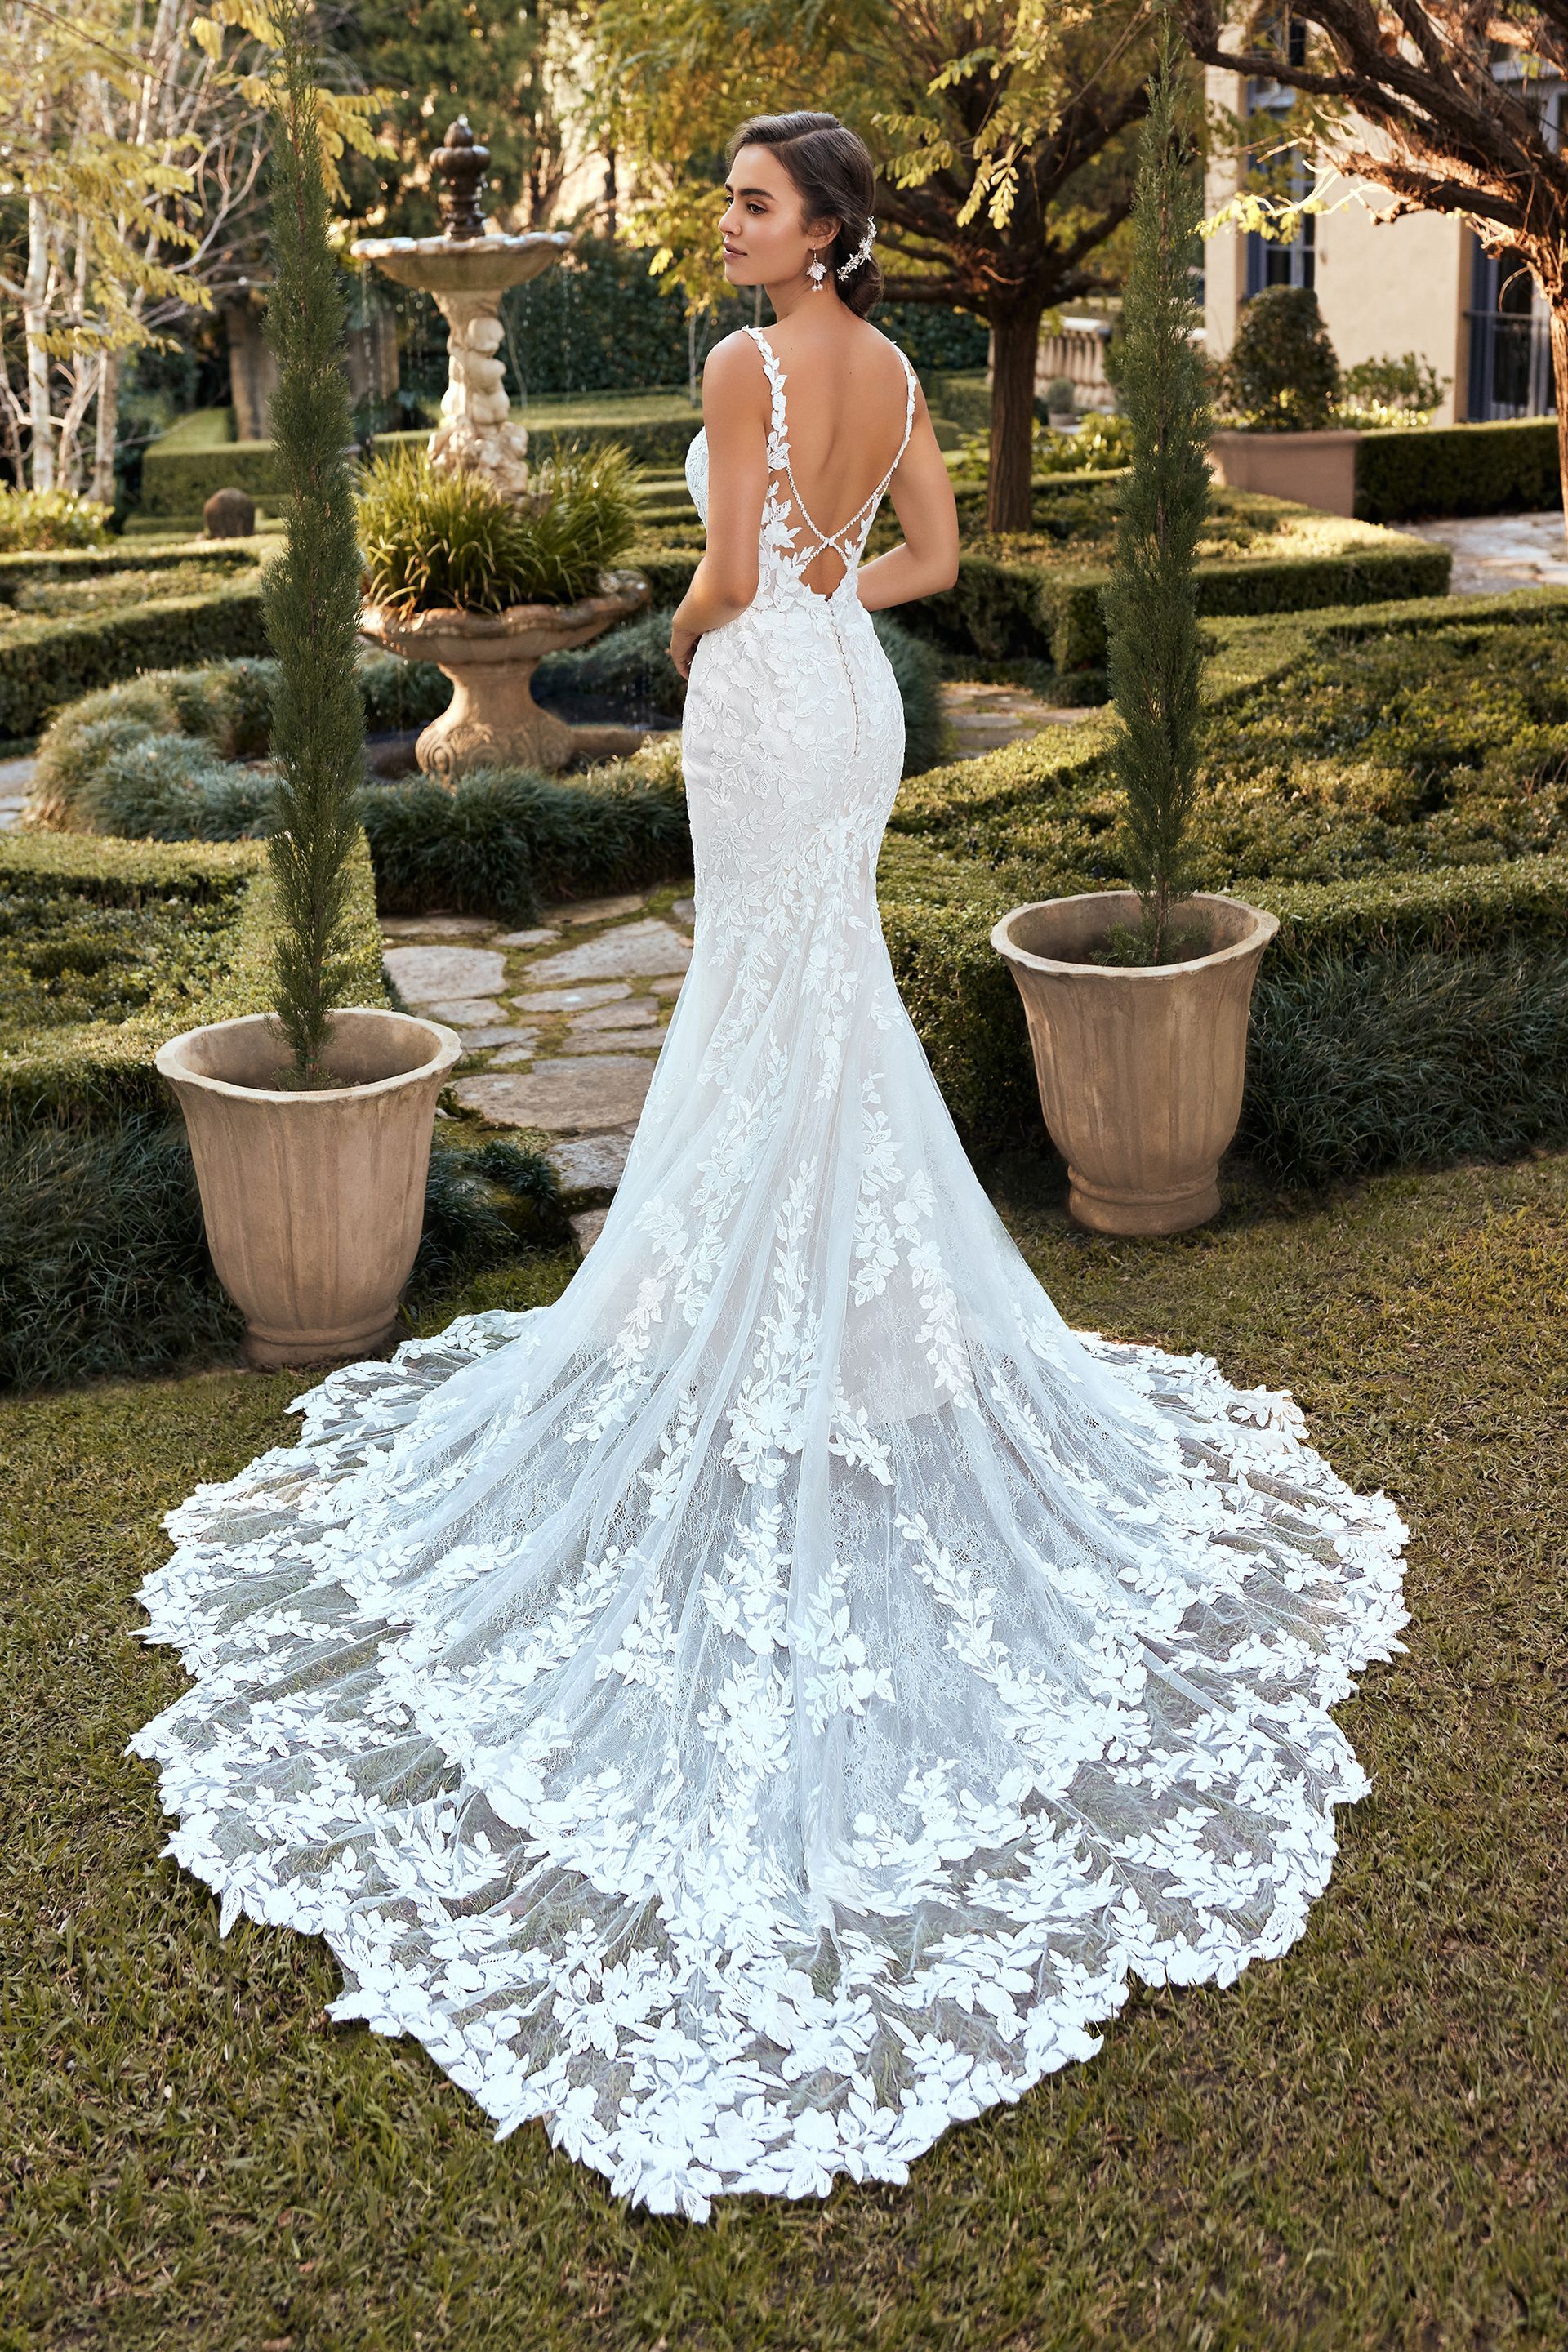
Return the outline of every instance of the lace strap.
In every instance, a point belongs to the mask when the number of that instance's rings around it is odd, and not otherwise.
[[[747,326],[744,331],[753,339],[763,357],[771,389],[771,405],[768,455],[770,471],[788,467],[787,416],[784,389],[785,377],[775,354],[760,327]]]

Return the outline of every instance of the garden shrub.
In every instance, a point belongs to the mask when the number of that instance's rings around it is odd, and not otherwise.
[[[1284,432],[1319,430],[1334,425],[1341,373],[1314,290],[1302,287],[1274,286],[1251,294],[1241,306],[1232,348],[1219,372],[1219,403],[1225,423],[1235,421],[1246,430]]]
[[[1486,514],[1509,509],[1541,509],[1559,507],[1562,498],[1558,434],[1555,417],[1363,434],[1356,447],[1356,515],[1372,522],[1388,524],[1427,518]]]
[[[102,503],[83,499],[67,490],[40,491],[0,488],[0,554],[90,548],[100,545],[106,537],[110,509]]]
[[[187,1025],[270,1009],[272,891],[262,845],[130,842],[79,834],[0,833],[0,929],[4,934],[5,1015],[0,1019],[0,1123],[47,1118],[89,1124],[166,1107],[164,1085],[152,1066],[157,1046]],[[368,856],[361,849],[355,865],[349,1001],[374,1004],[386,1002]]]

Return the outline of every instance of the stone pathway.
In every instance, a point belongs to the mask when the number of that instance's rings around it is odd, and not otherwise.
[[[1568,543],[1561,508],[1540,512],[1436,520],[1397,527],[1454,550],[1450,593],[1456,595],[1495,594],[1530,586],[1568,586]]]
[[[20,822],[26,794],[32,782],[36,762],[32,755],[0,761],[0,830],[14,829]]]
[[[1048,726],[1079,724],[1096,714],[1092,709],[1053,706],[1022,687],[961,681],[944,681],[941,690],[943,710],[954,731],[956,757],[977,757],[1038,732]]]
[[[486,919],[448,915],[384,919],[384,961],[409,1007],[456,1027],[466,1048],[451,1089],[458,1102],[494,1128],[542,1129],[551,1139],[546,1150],[567,1200],[573,1231],[584,1252],[596,1238],[623,1170],[679,988],[690,960],[694,906],[690,881],[551,907],[540,926],[511,931]]]

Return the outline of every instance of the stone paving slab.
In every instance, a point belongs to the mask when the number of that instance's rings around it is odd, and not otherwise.
[[[428,1003],[419,1000],[416,1009],[429,1017],[442,1021],[460,1029],[468,1024],[500,1024],[505,1021],[504,1010],[497,1001],[488,998],[458,998]]]
[[[539,1033],[536,1027],[505,1024],[504,1020],[498,1025],[460,1030],[461,1042],[467,1051],[481,1051],[501,1046],[531,1046],[537,1038]]]
[[[649,1027],[658,1024],[661,1006],[650,997],[628,998],[624,1000],[595,1005],[575,1013],[569,1024],[568,1034],[574,1037],[585,1033],[617,1027]]]
[[[547,910],[552,923],[577,926],[629,916],[637,912],[646,905],[647,892],[628,892],[555,904]]]
[[[636,1128],[628,1125],[603,1132],[582,1136],[552,1145],[545,1154],[567,1194],[605,1190],[613,1191],[618,1184],[624,1171]]]
[[[632,1050],[654,1050],[661,1045],[666,1032],[662,1027],[651,1031],[646,1028],[621,1028],[598,1032],[579,1032],[574,1028],[568,1031],[564,1042],[568,1054],[599,1054]]]
[[[569,1217],[568,1222],[582,1252],[584,1255],[600,1235],[608,1214],[608,1207],[597,1207],[580,1212]]]
[[[1022,687],[971,681],[947,681],[941,688],[942,707],[953,731],[957,757],[977,757],[1037,734],[1048,727],[1080,724],[1097,714],[1092,709],[1054,706]]]
[[[431,913],[414,916],[381,918],[380,928],[384,937],[395,939],[456,939],[485,937],[495,928],[490,918],[451,914]]]
[[[1456,595],[1494,594],[1531,586],[1568,586],[1568,543],[1561,508],[1510,515],[1445,519],[1398,527],[1454,551],[1450,593]]]
[[[656,917],[639,922],[626,923],[563,952],[543,958],[533,965],[528,977],[535,985],[684,973],[691,959],[692,944],[668,923]]]
[[[529,992],[516,995],[511,1001],[520,1010],[544,1013],[573,1012],[582,1007],[598,1005],[616,1000],[630,999],[632,992],[628,984],[623,982],[589,982],[576,987]]]
[[[458,1102],[499,1126],[536,1127],[563,1134],[590,1132],[634,1120],[639,1116],[656,1067],[653,1058],[646,1055],[606,1054],[595,1055],[560,1056],[538,1062],[528,1072],[479,1074],[458,1080],[452,1089]]]
[[[500,950],[525,950],[552,943],[560,938],[560,929],[553,925],[498,934],[491,943]]]
[[[491,949],[442,945],[410,945],[385,949],[383,961],[400,992],[410,1003],[425,1004],[494,995],[505,984],[505,956]]]

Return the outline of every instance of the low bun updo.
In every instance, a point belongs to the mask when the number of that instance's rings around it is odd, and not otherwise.
[[[833,275],[839,299],[858,317],[866,319],[881,297],[883,279],[874,250],[844,278],[837,271],[859,248],[874,213],[876,175],[872,156],[860,136],[830,113],[800,110],[779,115],[755,115],[742,123],[731,137],[726,149],[727,165],[746,144],[772,148],[802,197],[805,220],[832,217],[840,221],[839,232],[821,257]]]

